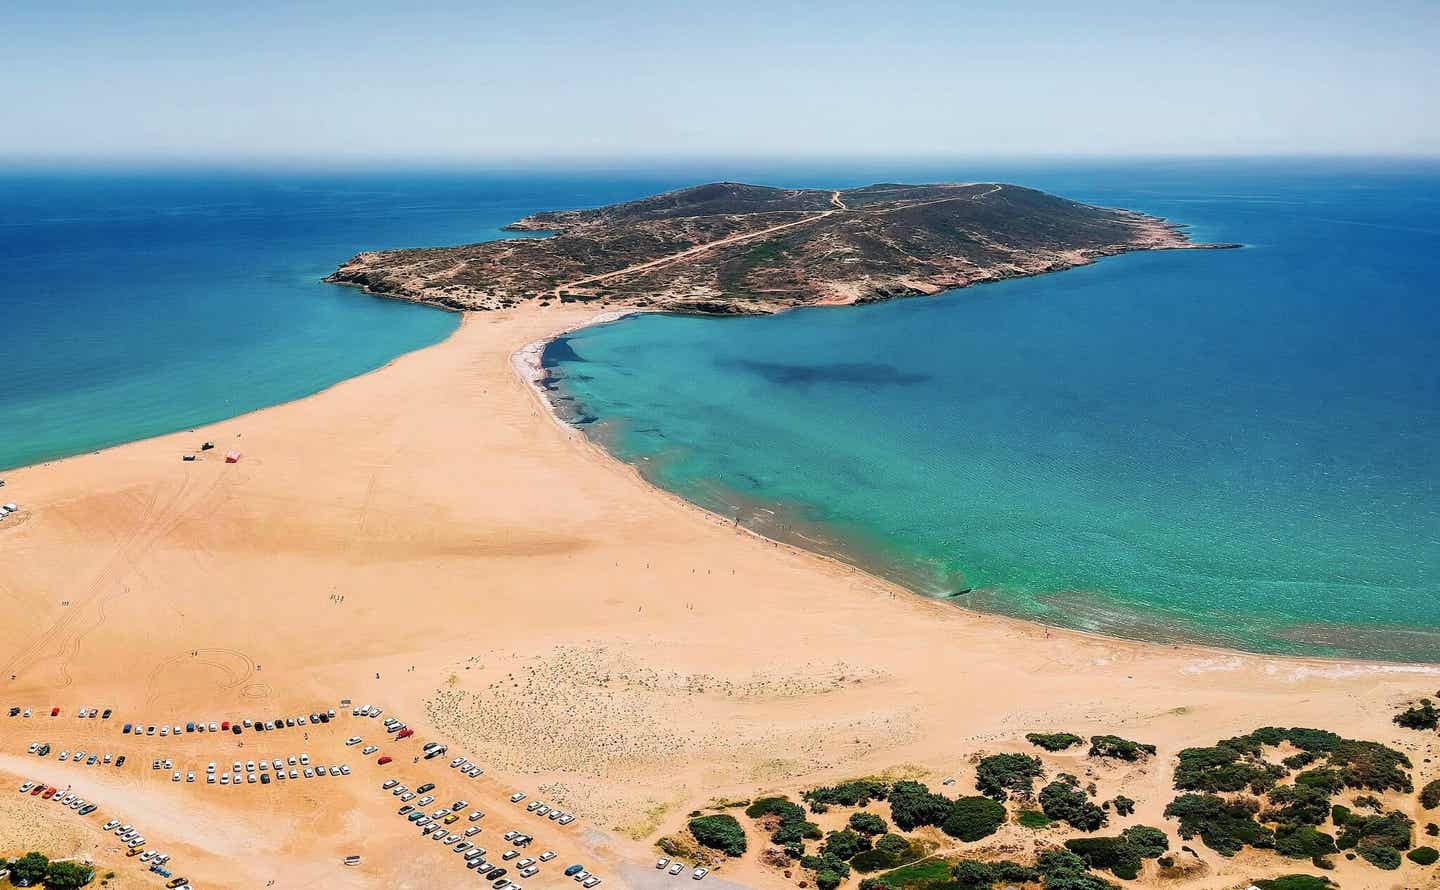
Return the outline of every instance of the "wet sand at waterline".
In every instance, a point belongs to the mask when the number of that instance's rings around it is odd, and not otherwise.
[[[589,321],[595,312],[561,307],[471,315],[450,339],[312,397],[198,429],[8,473],[5,497],[23,510],[0,526],[0,602],[11,617],[0,667],[0,704],[35,707],[31,720],[0,716],[0,771],[11,790],[26,778],[84,783],[101,812],[144,822],[152,847],[168,848],[198,887],[449,886],[467,877],[448,848],[420,840],[378,782],[392,772],[413,786],[433,775],[442,803],[462,796],[490,813],[482,840],[527,822],[504,798],[518,788],[578,813],[577,825],[536,830],[538,850],[550,846],[624,887],[623,865],[653,862],[653,841],[711,802],[898,768],[969,789],[974,751],[1019,750],[1025,731],[1113,732],[1159,745],[1157,767],[1135,778],[1117,769],[1096,781],[1141,800],[1134,821],[1163,826],[1169,759],[1177,750],[1272,724],[1312,725],[1404,746],[1415,759],[1417,785],[1433,777],[1420,734],[1403,735],[1389,722],[1396,705],[1440,684],[1434,668],[1261,657],[1097,638],[979,614],[912,595],[841,564],[755,537],[657,490],[555,418],[517,367],[522,348]],[[349,716],[325,733],[131,739],[118,725],[310,712],[345,698],[376,704],[487,767],[484,780],[459,782],[441,760],[417,764],[396,744],[394,770],[343,746]],[[150,770],[153,756],[202,771],[205,763],[306,749],[355,768],[355,775],[319,783],[222,790]],[[40,818],[80,827],[58,856],[82,846],[122,880],[153,881],[97,837],[100,821],[42,804],[0,807],[0,838]],[[26,757],[26,745],[39,741],[131,754],[125,771],[106,771]],[[1271,853],[1224,860],[1202,849],[1214,870],[1201,884],[1216,887],[1287,868]],[[750,856],[722,867],[719,876],[757,887],[794,885]],[[1342,862],[1335,875],[1345,888],[1394,886],[1398,876]],[[80,706],[115,707],[107,726],[73,716]],[[338,864],[350,852],[365,856],[359,869]],[[206,439],[218,448],[182,463]],[[354,732],[380,741],[377,721]]]

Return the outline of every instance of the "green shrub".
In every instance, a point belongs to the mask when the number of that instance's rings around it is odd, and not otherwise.
[[[11,877],[11,883],[19,885],[26,881],[31,885],[40,883],[45,878],[50,864],[48,858],[41,853],[32,851],[10,863]]]
[[[74,890],[82,887],[89,883],[94,877],[94,870],[77,862],[50,862],[45,874],[45,886],[51,890]]]
[[[848,861],[857,854],[869,850],[873,847],[873,843],[869,837],[849,829],[833,832],[827,836],[824,844],[821,849],[821,855],[842,861]]]
[[[1270,879],[1255,879],[1250,882],[1261,890],[1330,890],[1335,885],[1331,881],[1323,877],[1300,874],[1292,874]]]
[[[1276,787],[1267,795],[1272,807],[1262,814],[1263,821],[1294,825],[1319,825],[1324,823],[1331,813],[1328,794],[1320,788],[1297,784]]]
[[[875,841],[874,848],[857,854],[849,861],[853,868],[863,873],[895,868],[919,858],[920,853],[909,840],[899,835],[887,834]]]
[[[1082,737],[1068,732],[1060,732],[1056,733],[1030,733],[1025,736],[1027,741],[1049,752],[1057,752],[1080,744],[1084,741]]]
[[[1112,735],[1091,736],[1091,745],[1087,756],[1119,759],[1132,762],[1155,754],[1157,749],[1154,745],[1136,742]]]
[[[941,825],[941,830],[948,835],[964,841],[976,841],[995,833],[1004,821],[1006,813],[1003,805],[988,797],[973,796],[960,798],[953,803],[951,810]]]
[[[1386,870],[1393,870],[1398,869],[1401,863],[1401,856],[1399,850],[1386,844],[1366,841],[1357,847],[1357,851],[1362,858],[1379,868]]]
[[[735,818],[726,813],[692,818],[688,824],[689,830],[700,845],[719,850],[731,856],[743,855],[747,847],[746,837],[743,829]]]
[[[1037,860],[1036,870],[1043,878],[1045,890],[1116,890],[1116,885],[1089,872],[1083,859],[1067,849],[1052,849],[1041,853]]]
[[[1291,769],[1300,769],[1316,761],[1317,757],[1314,753],[1306,751],[1302,751],[1285,758],[1281,761],[1285,766]]]
[[[1017,815],[1017,822],[1024,827],[1032,829],[1040,829],[1045,828],[1052,824],[1052,820],[1041,811],[1032,809],[1023,809]]]
[[[1339,804],[1335,804],[1331,809],[1331,814],[1332,820],[1337,827],[1342,827],[1348,823],[1353,816],[1352,812],[1349,808]]]
[[[1013,792],[1028,795],[1033,792],[1033,780],[1043,775],[1043,765],[1039,758],[1029,755],[1009,753],[985,757],[978,763],[976,787],[980,792],[996,800],[1003,801]]]
[[[960,860],[952,869],[955,887],[959,890],[987,890],[999,881],[1008,884],[1026,883],[1037,880],[1040,874],[1034,869],[1006,860],[994,862],[985,862],[970,860]]]
[[[1410,851],[1405,855],[1412,861],[1418,864],[1427,866],[1433,864],[1440,859],[1440,851],[1428,846],[1420,846]]]
[[[871,800],[883,800],[888,796],[889,786],[885,782],[861,779],[844,782],[833,786],[824,786],[811,789],[803,793],[803,798],[812,805],[866,806]]]
[[[1078,788],[1078,780],[1073,776],[1062,774],[1059,778],[1044,787],[1039,794],[1039,800],[1044,815],[1051,819],[1065,822],[1075,828],[1086,831],[1094,831],[1108,823],[1108,816],[1101,808],[1090,801],[1083,791]]]
[[[1330,753],[1329,764],[1338,771],[1346,787],[1378,791],[1390,790],[1407,793],[1414,789],[1408,771],[1412,765],[1407,755],[1376,742],[1344,739]]]
[[[893,821],[903,830],[908,831],[923,825],[940,825],[950,813],[952,801],[944,796],[931,793],[925,784],[912,781],[899,781],[890,790],[889,799]]]
[[[858,812],[851,815],[848,822],[850,828],[862,834],[870,836],[881,835],[888,831],[888,823],[879,815],[866,812]]]
[[[1393,811],[1384,815],[1362,816],[1355,814],[1348,819],[1337,839],[1338,848],[1344,850],[1355,849],[1363,855],[1363,846],[1385,846],[1398,850],[1408,850],[1412,844],[1413,821],[1403,813]]]
[[[1337,852],[1335,841],[1331,835],[1321,832],[1311,825],[1282,825],[1275,831],[1275,849],[1282,855],[1292,858],[1308,858],[1312,859]]]
[[[1440,723],[1440,710],[1437,710],[1429,699],[1421,699],[1419,703],[1410,707],[1394,716],[1393,722],[1404,728],[1420,730],[1434,730]]]
[[[1111,802],[1117,814],[1122,817],[1126,817],[1133,814],[1136,802],[1132,799],[1124,795],[1117,795]]]
[[[1440,806],[1440,779],[1436,779],[1426,784],[1422,789],[1419,798],[1422,807],[1429,809],[1434,809]]]
[[[1274,844],[1274,832],[1253,820],[1259,806],[1249,801],[1229,801],[1214,795],[1185,794],[1178,797],[1167,806],[1164,816],[1179,819],[1181,838],[1189,839],[1199,835],[1205,844],[1223,856],[1232,857],[1245,845],[1261,848],[1272,848]]]
[[[772,842],[781,845],[808,840],[817,840],[823,837],[823,833],[817,824],[807,821],[785,822],[771,835]]]
[[[1091,868],[1108,870],[1117,876],[1129,880],[1138,877],[1143,859],[1158,857],[1168,850],[1169,842],[1164,832],[1149,826],[1134,826],[1117,837],[1082,838],[1065,841],[1065,847],[1078,856]]]
[[[1227,745],[1209,747],[1188,748],[1181,751],[1174,776],[1175,787],[1182,790],[1212,792],[1234,792],[1249,788],[1255,793],[1261,793],[1274,786],[1277,780],[1285,774],[1283,768],[1263,762],[1241,761],[1242,751]]]
[[[749,818],[761,818],[766,816],[775,815],[780,817],[782,822],[801,821],[805,819],[806,814],[803,808],[782,796],[758,798],[744,810]]]

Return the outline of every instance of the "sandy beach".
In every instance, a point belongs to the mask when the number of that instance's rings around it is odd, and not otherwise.
[[[554,418],[523,372],[538,342],[594,320],[594,309],[530,307],[469,316],[450,339],[312,397],[198,429],[7,473],[6,499],[22,503],[22,520],[0,524],[0,601],[13,619],[0,659],[0,705],[36,708],[31,719],[0,717],[0,772],[12,789],[25,779],[84,782],[103,811],[124,810],[203,887],[446,887],[466,876],[445,847],[418,840],[378,784],[392,772],[489,811],[485,837],[534,820],[538,844],[605,875],[608,886],[651,886],[655,840],[713,802],[893,770],[972,788],[974,753],[1025,749],[1026,731],[1113,732],[1159,746],[1148,767],[1089,767],[1079,755],[1046,756],[1047,765],[1092,771],[1102,793],[1123,788],[1140,802],[1131,823],[1165,826],[1169,763],[1177,750],[1273,724],[1317,726],[1411,751],[1417,787],[1438,774],[1424,736],[1391,725],[1397,706],[1440,687],[1440,668],[1264,657],[1103,639],[975,613],[913,595],[847,566],[759,538],[661,492]],[[341,699],[373,703],[486,767],[484,779],[459,783],[441,760],[411,764],[409,748],[389,771],[344,745],[348,715],[326,733],[133,739],[118,732],[122,721],[179,723],[336,708]],[[56,835],[58,856],[85,849],[123,887],[155,884],[72,812],[26,800],[0,805],[0,856]],[[355,766],[355,775],[319,783],[230,789],[173,781],[149,762],[169,756],[184,770],[256,754],[302,751]],[[1257,876],[1302,870],[1267,853],[1223,859],[1195,843],[1208,869],[1187,886],[1224,888]],[[130,753],[127,770],[105,772],[26,756],[27,744]],[[1384,872],[1342,859],[1333,875],[1343,888],[1416,886],[1418,871]],[[756,889],[796,886],[752,855],[724,865],[716,876]],[[578,823],[561,829],[507,803],[517,788],[577,813]],[[1038,836],[1013,825],[974,848],[1030,846]],[[114,707],[109,723],[75,719],[80,706]],[[207,439],[218,446],[193,463],[180,460]],[[349,853],[364,856],[360,868],[339,865]],[[354,734],[381,739],[373,720]]]

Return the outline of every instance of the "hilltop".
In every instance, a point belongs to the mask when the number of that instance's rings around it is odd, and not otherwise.
[[[595,302],[719,314],[764,313],[802,305],[855,303],[939,291],[980,282],[1060,270],[1092,262],[1095,258],[1136,250],[1234,246],[1192,244],[1180,227],[1141,213],[1088,205],[1016,185],[993,183],[911,185],[887,183],[846,190],[787,189],[723,182],[702,185],[599,208],[536,213],[506,227],[513,232],[552,232],[548,237],[513,238],[454,247],[389,250],[358,254],[325,280],[382,295],[466,310],[497,309],[532,300],[548,303]]]

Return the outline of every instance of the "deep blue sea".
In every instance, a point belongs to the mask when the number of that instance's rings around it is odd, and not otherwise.
[[[461,243],[502,236],[498,227],[535,210],[597,205],[714,179],[830,188],[880,181],[1009,180],[1089,202],[1148,210],[1192,225],[1197,239],[1244,242],[1244,251],[1141,253],[1058,274],[861,308],[807,310],[765,319],[637,318],[579,333],[549,350],[560,392],[589,432],[660,485],[773,535],[838,555],[931,594],[972,587],[962,604],[1117,635],[1202,641],[1250,650],[1440,660],[1440,310],[1440,166],[1418,162],[1300,161],[1034,163],[709,164],[667,169],[299,172],[126,170],[0,173],[1,469],[189,427],[308,394],[447,336],[457,316],[319,283],[320,278],[360,249]]]
[[[1440,164],[1294,161],[960,166],[925,178],[1014,181],[1092,203],[1140,209],[1190,224],[1198,240],[1242,242],[1244,250],[1135,253],[1072,271],[866,307],[804,310],[769,318],[637,317],[575,334],[549,349],[558,391],[585,428],[658,484],[768,534],[832,553],[936,595],[974,587],[957,603],[1114,635],[1210,643],[1247,650],[1440,661]]]

